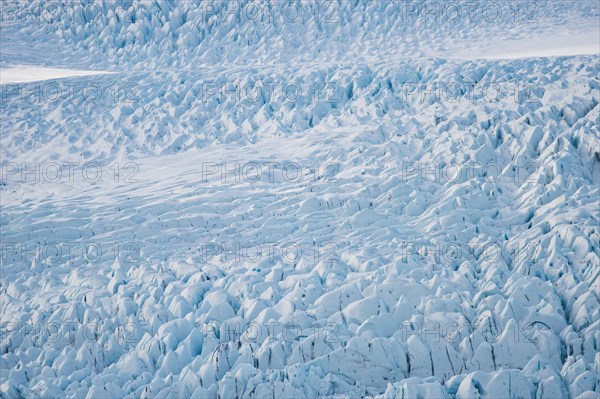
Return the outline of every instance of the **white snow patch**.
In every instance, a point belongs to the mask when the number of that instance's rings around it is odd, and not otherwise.
[[[24,83],[49,80],[54,79],[61,79],[70,77],[99,75],[113,73],[106,71],[74,70],[27,65],[15,65],[17,66],[3,67],[0,68],[0,84],[19,83]]]
[[[537,37],[535,36],[523,39],[513,40],[500,39],[471,43],[453,52],[452,58],[461,59],[481,59],[496,60],[547,57],[574,56],[579,55],[600,55],[600,28],[581,32],[572,33],[568,32],[553,33]]]

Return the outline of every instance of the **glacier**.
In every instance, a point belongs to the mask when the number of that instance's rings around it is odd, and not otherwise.
[[[261,1],[86,0],[0,3],[1,164],[0,175],[0,396],[8,398],[433,398],[597,398],[600,393],[600,85],[600,6],[596,0],[518,1],[349,0]]]

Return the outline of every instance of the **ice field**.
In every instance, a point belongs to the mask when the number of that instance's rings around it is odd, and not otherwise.
[[[0,196],[0,398],[457,398],[593,399],[600,396],[600,3],[596,1],[327,1],[147,1],[3,2],[0,9],[1,155]]]

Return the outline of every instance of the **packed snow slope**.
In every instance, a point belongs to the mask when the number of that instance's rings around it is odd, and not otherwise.
[[[502,2],[358,1],[259,2],[125,1],[67,3],[3,2],[0,37],[1,135],[0,396],[42,398],[268,398],[363,397],[396,398],[597,398],[600,392],[600,261],[599,4],[595,1]]]

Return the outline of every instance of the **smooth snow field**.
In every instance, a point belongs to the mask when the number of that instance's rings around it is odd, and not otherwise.
[[[600,395],[600,7],[599,1],[266,0],[196,1],[154,0],[0,1],[0,41],[0,398],[229,398],[597,399]]]
[[[59,79],[74,76],[83,76],[99,74],[103,72],[89,71],[67,70],[64,69],[48,68],[23,65],[3,68],[0,68],[0,84],[17,83],[22,83],[48,80],[53,79]]]

